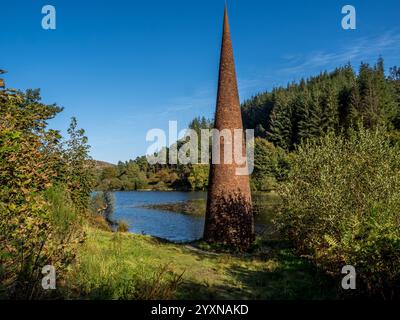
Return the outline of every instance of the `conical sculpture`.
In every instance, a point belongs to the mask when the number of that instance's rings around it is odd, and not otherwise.
[[[243,126],[240,105],[234,61],[227,10],[225,5],[222,42],[220,60],[218,88],[214,128],[218,130],[230,130],[233,141],[234,147],[223,138],[213,136],[213,147],[220,140],[220,163],[215,164],[214,157],[210,167],[206,216],[204,235],[204,240],[211,243],[222,243],[244,249],[248,248],[254,240],[254,224],[249,179],[249,175],[238,175],[237,168],[243,168],[243,164],[238,164],[235,159],[234,148],[239,142],[233,139],[235,129],[243,130]],[[229,153],[232,148],[232,163],[224,163],[225,148]],[[243,137],[240,142],[243,155],[247,154]]]

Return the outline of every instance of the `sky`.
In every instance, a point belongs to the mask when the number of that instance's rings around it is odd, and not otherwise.
[[[0,0],[0,68],[8,71],[5,79],[8,87],[21,89],[40,88],[44,103],[56,103],[66,109],[49,123],[51,127],[65,133],[72,116],[77,117],[79,126],[85,128],[91,147],[91,154],[94,159],[115,163],[143,155],[152,143],[146,141],[146,133],[153,128],[168,129],[168,121],[178,121],[179,130],[186,128],[190,120],[197,116],[213,117],[215,105],[224,0],[154,0],[150,1],[54,0]],[[256,94],[336,67],[350,62],[357,68],[361,61],[375,63],[380,54],[385,60],[386,66],[400,65],[400,1],[396,0],[278,0],[228,0],[229,16],[241,102]],[[356,10],[356,30],[342,29],[342,6],[352,4]],[[42,8],[46,5],[53,5],[56,10],[56,30],[42,29]]]

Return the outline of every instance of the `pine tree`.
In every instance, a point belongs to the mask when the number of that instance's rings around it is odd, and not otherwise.
[[[322,115],[321,98],[321,94],[318,88],[312,88],[310,94],[306,94],[301,97],[299,101],[299,107],[298,112],[299,116],[298,129],[298,135],[300,139],[300,142],[311,138],[321,136],[323,132],[322,129]]]
[[[274,91],[274,107],[270,119],[270,130],[268,134],[268,139],[276,145],[288,150],[292,147],[292,125],[291,121],[292,115],[292,111],[290,107],[289,102],[284,95],[283,91]]]
[[[376,89],[378,93],[379,105],[381,109],[382,115],[382,120],[385,124],[390,125],[397,114],[397,103],[394,90],[393,89],[385,75],[384,60],[380,57],[375,67],[374,76],[375,74],[374,82]]]
[[[376,80],[376,71],[369,66],[370,65],[362,62],[360,69],[359,75],[358,84],[360,95],[360,111],[364,126],[367,128],[371,128],[375,127],[382,122],[383,115],[382,112],[383,111],[380,105],[379,96],[377,91]]]
[[[324,133],[333,132],[337,132],[339,123],[339,118],[338,114],[339,110],[338,102],[338,98],[332,83],[328,83],[324,90],[321,103],[322,103],[322,129]]]
[[[284,88],[278,88],[272,91],[257,96],[253,99],[246,101],[243,108],[243,118],[246,128],[254,128],[257,137],[266,137],[272,142],[284,148],[289,149],[307,139],[323,135],[330,131],[340,132],[361,123],[367,128],[373,128],[380,125],[387,125],[389,130],[394,129],[400,129],[400,72],[398,68],[393,68],[390,77],[385,76],[384,62],[381,57],[373,67],[365,63],[360,64],[358,76],[350,64],[336,69],[332,73],[324,72],[317,76],[302,80],[298,83],[290,83]]]
[[[399,68],[395,66],[390,69],[390,75],[388,79],[389,82],[392,88],[392,91],[394,95],[395,99],[394,118],[393,116],[392,123],[394,129],[399,130],[400,130],[400,68]]]

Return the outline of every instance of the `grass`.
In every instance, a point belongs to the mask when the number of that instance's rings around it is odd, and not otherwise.
[[[79,252],[77,262],[65,284],[65,295],[69,298],[102,299],[324,299],[335,298],[335,283],[317,270],[312,264],[296,256],[290,247],[282,241],[259,241],[252,254],[234,254],[205,251],[206,247],[201,245],[168,243],[148,236],[107,232],[88,227],[86,242]]]
[[[206,199],[192,199],[188,200],[170,203],[167,203],[144,205],[144,208],[161,210],[175,212],[187,215],[200,216],[204,216],[206,211]],[[265,221],[269,222],[271,217],[275,211],[276,207],[279,203],[279,196],[274,192],[253,192],[252,194],[255,212]]]

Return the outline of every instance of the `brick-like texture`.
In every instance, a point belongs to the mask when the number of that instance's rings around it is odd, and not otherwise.
[[[254,241],[254,225],[250,187],[248,175],[236,175],[236,168],[244,166],[236,163],[232,151],[232,164],[224,164],[223,157],[225,146],[223,138],[221,138],[221,142],[220,156],[221,160],[220,164],[212,164],[210,170],[206,217],[204,235],[205,240],[212,243],[222,243],[245,249]],[[225,7],[219,73],[218,90],[216,106],[215,121],[215,128],[219,130],[227,129],[231,131],[232,136],[235,129],[239,129],[243,130],[243,127],[237,83],[227,10],[227,9]],[[244,141],[242,141],[243,149],[244,155],[246,151]]]

